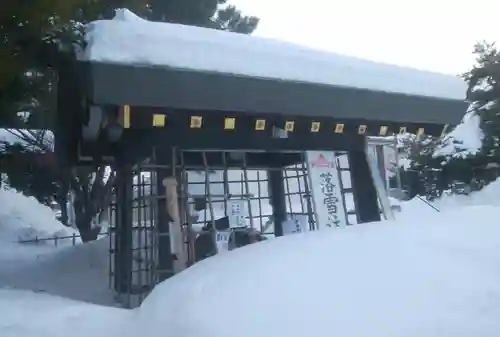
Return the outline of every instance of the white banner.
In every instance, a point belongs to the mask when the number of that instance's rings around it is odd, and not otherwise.
[[[318,230],[323,226],[330,227],[342,227],[348,224],[347,216],[342,197],[342,193],[339,179],[340,173],[335,156],[335,152],[327,151],[306,151],[306,158],[310,182],[310,186],[316,217]]]
[[[230,200],[228,205],[229,221],[230,228],[239,228],[246,227],[246,220],[244,200]]]
[[[305,232],[309,231],[309,224],[308,217],[307,215],[297,214],[292,214],[289,218],[289,219],[284,222],[283,223],[283,235],[287,235],[292,234]]]

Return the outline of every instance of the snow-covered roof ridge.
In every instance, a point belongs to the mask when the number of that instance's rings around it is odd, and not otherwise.
[[[175,24],[145,21],[126,9],[119,9],[114,19],[94,21],[86,26],[87,47],[80,56],[81,60],[107,63],[165,67],[210,72],[226,73],[236,75],[349,87],[378,91],[461,100],[465,99],[466,83],[459,77],[385,64],[318,50],[282,41],[204,28]]]

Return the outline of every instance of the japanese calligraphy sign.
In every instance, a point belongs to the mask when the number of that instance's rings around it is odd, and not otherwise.
[[[342,196],[341,185],[339,179],[340,174],[338,168],[334,152],[322,151],[307,151],[307,164],[309,173],[310,187],[319,230],[323,227],[342,227],[347,225],[347,216]]]

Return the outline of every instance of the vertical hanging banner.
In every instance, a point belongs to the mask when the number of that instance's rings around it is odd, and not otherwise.
[[[310,183],[310,187],[316,218],[318,229],[325,227],[329,227],[333,228],[347,226],[348,222],[346,211],[344,205],[340,181],[340,173],[335,156],[335,152],[327,151],[306,151],[306,158]]]
[[[288,220],[283,222],[283,235],[286,235],[306,232],[309,231],[309,224],[308,217],[307,215],[299,214],[292,214]]]
[[[229,219],[229,224],[230,228],[239,228],[246,227],[246,220],[245,207],[244,200],[230,200],[229,203],[228,207]]]

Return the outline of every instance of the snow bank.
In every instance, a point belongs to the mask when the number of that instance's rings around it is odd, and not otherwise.
[[[199,337],[277,337],[332,336],[355,337],[374,336],[397,337],[496,337],[500,328],[498,317],[500,313],[500,227],[496,222],[500,208],[484,206],[472,208],[464,208],[445,213],[434,213],[433,218],[413,216],[413,222],[390,222],[360,225],[340,230],[329,230],[291,236],[252,245],[205,260],[158,286],[139,309],[136,325],[142,335],[165,336],[167,328],[170,336]]]
[[[463,195],[446,195],[439,199],[435,200],[435,205],[440,208],[450,210],[461,207],[466,206],[489,205],[500,206],[500,179],[497,180],[489,184],[480,191],[472,192],[469,196]]]
[[[159,285],[138,310],[127,312],[48,296],[55,294],[83,301],[112,305],[112,292],[107,289],[108,245],[105,239],[90,244],[63,248],[36,258],[20,266],[6,265],[0,260],[0,288],[7,286],[34,290],[46,294],[12,290],[0,290],[0,336],[14,337],[49,336],[82,336],[129,337],[143,335],[150,337],[282,337],[329,336],[358,337],[372,336],[397,337],[496,337],[500,328],[498,317],[500,313],[500,227],[496,222],[500,208],[493,206],[460,207],[450,206],[451,212],[437,213],[423,203],[414,201],[402,203],[402,221],[358,225],[348,228],[294,235],[249,246],[205,260]],[[470,196],[476,203],[498,200],[499,181]],[[31,246],[16,245],[26,251]]]
[[[30,240],[43,237],[66,236],[72,235],[76,231],[61,224],[56,218],[56,214],[48,207],[41,204],[33,197],[27,197],[20,193],[14,190],[6,188],[0,188],[0,241],[18,242],[20,240]]]
[[[127,336],[127,324],[130,320],[131,312],[114,308],[107,308],[38,293],[0,289],[0,311],[2,315],[0,322],[0,337],[86,337],[90,336],[109,337]]]
[[[196,27],[145,21],[126,9],[117,10],[115,19],[91,22],[86,28],[87,47],[80,57],[84,60],[109,63],[157,66],[212,72],[227,73],[237,75],[351,87],[397,93],[445,98],[461,100],[465,99],[466,83],[458,77],[422,71],[373,62],[337,54],[324,52],[281,41]]]
[[[396,219],[399,221],[414,221],[416,218],[421,219],[432,219],[443,207],[443,211],[450,210],[435,202],[428,203],[425,198],[421,199],[416,197],[409,200],[400,202],[399,205],[401,208],[401,212],[396,213]],[[466,206],[468,205],[462,204],[459,206]]]
[[[0,286],[11,285],[5,282],[5,276],[12,271],[37,262],[45,255],[54,253],[58,248],[72,243],[72,239],[58,241],[58,247],[55,246],[54,241],[39,241],[38,244],[22,244],[18,241],[27,240],[33,240],[37,238],[57,237],[69,236],[76,232],[72,229],[66,227],[56,220],[54,212],[48,207],[41,204],[35,199],[31,197],[27,197],[20,193],[14,190],[3,187],[0,190]],[[26,275],[26,279],[22,282],[32,282],[33,284],[37,282],[37,276],[32,275]]]
[[[18,289],[32,290],[95,304],[110,306],[117,306],[113,292],[109,287],[109,240],[105,238],[91,243],[58,249],[39,256],[35,259],[14,265],[5,265],[0,257],[0,287],[6,286]],[[26,248],[22,246],[16,250],[25,250]]]
[[[401,202],[399,204],[402,210],[403,211],[397,214],[398,220],[407,220],[411,221],[417,215],[425,218],[432,217],[437,211],[431,207],[434,206],[440,211],[451,211],[469,206],[479,206],[483,205],[494,206],[500,206],[500,178],[478,191],[474,191],[468,195],[449,194],[445,192],[440,198],[438,198],[429,203],[433,206],[429,206],[425,201],[416,197],[410,200]]]

